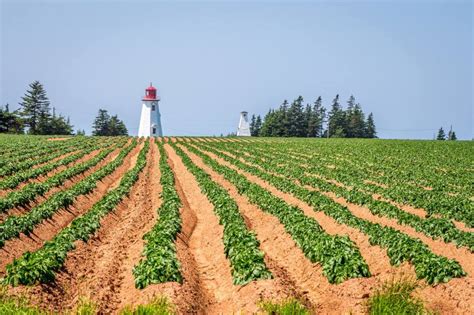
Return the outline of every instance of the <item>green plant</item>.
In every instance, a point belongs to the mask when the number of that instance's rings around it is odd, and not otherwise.
[[[400,279],[393,279],[383,284],[381,288],[376,290],[374,294],[367,302],[368,313],[372,315],[412,315],[425,314],[429,313],[425,309],[421,300],[411,295],[418,286],[417,282],[413,279],[403,277]]]
[[[283,300],[279,301],[264,301],[259,304],[260,308],[268,315],[309,315],[312,313],[302,304],[297,300],[293,298]]]
[[[75,242],[80,240],[86,241],[101,227],[101,219],[111,212],[128,193],[133,185],[138,179],[139,174],[146,164],[146,157],[149,147],[149,142],[147,141],[138,156],[135,166],[124,174],[118,186],[108,192],[83,215],[75,218],[69,225],[58,233],[52,240],[45,242],[42,248],[34,252],[27,252],[6,267],[7,274],[3,280],[4,283],[14,286],[21,285],[32,285],[38,282],[45,283],[54,281],[55,277],[55,272],[61,268],[65,262],[68,252],[75,247]],[[103,170],[113,164],[110,164],[101,170]],[[95,185],[96,180],[92,181]]]
[[[182,282],[182,277],[180,271],[180,264],[177,258],[175,242],[177,236],[181,228],[181,220],[179,210],[181,206],[181,201],[175,188],[175,180],[173,172],[167,162],[167,155],[161,142],[156,142],[160,152],[160,158],[159,165],[161,174],[160,183],[162,186],[162,194],[161,192],[162,203],[158,211],[159,218],[152,230],[147,233],[143,237],[146,241],[145,247],[143,253],[144,258],[142,258],[132,271],[135,278],[135,286],[141,290],[150,284],[162,283],[171,281]]]
[[[15,296],[11,295],[7,292],[6,288],[2,286],[0,289],[0,314],[5,315],[16,315],[20,314],[25,315],[46,315],[50,313],[43,310],[38,307],[30,305],[28,299],[23,296]]]
[[[85,297],[81,297],[78,302],[73,314],[78,315],[94,315],[98,313],[98,308],[96,304],[91,300],[90,299]]]
[[[143,305],[138,305],[137,307],[133,308],[129,306],[120,311],[119,315],[170,315],[175,314],[174,306],[168,300],[166,297],[155,297],[151,302]]]
[[[236,203],[225,189],[211,179],[211,177],[202,169],[195,165],[182,149],[173,143],[170,143],[182,160],[187,169],[194,175],[202,191],[208,198],[214,206],[214,211],[219,218],[219,223],[224,226],[223,236],[223,240],[225,252],[231,263],[233,280],[234,284],[243,285],[253,280],[264,279],[269,279],[273,276],[266,266],[264,260],[264,254],[259,248],[260,244],[254,233],[248,230],[244,220]]]

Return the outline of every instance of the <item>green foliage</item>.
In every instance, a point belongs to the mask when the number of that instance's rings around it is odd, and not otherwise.
[[[150,303],[143,305],[139,305],[135,308],[127,307],[120,311],[119,315],[170,315],[175,314],[174,306],[170,303],[166,297],[155,297]]]
[[[315,211],[322,211],[327,215],[333,218],[338,222],[358,229],[369,236],[369,240],[372,245],[378,245],[386,249],[392,265],[398,265],[404,261],[408,261],[414,264],[418,279],[425,279],[430,285],[448,281],[452,278],[461,277],[467,275],[457,261],[434,254],[425,244],[418,239],[409,236],[395,229],[370,222],[353,215],[347,207],[341,205],[318,191],[311,191],[295,183],[295,178],[305,184],[312,184],[304,181],[308,177],[291,161],[294,159],[279,160],[278,163],[290,163],[285,172],[271,163],[272,155],[266,155],[264,162],[260,160],[259,168],[242,162],[227,155],[211,147],[211,143],[198,143],[199,146],[221,157],[227,161],[265,180],[281,190],[292,194],[314,207]],[[323,190],[331,186],[325,182],[314,187]],[[228,151],[228,144],[222,143],[212,143],[212,146],[225,147]],[[238,154],[248,160],[253,156],[259,156],[253,151],[249,156]],[[432,221],[425,226],[427,230],[431,224],[442,224]],[[281,173],[284,177],[273,175],[275,171]],[[271,168],[266,171],[261,170],[267,167]],[[467,235],[468,238],[473,238]]]
[[[378,289],[372,297],[367,301],[368,313],[371,315],[414,315],[429,314],[424,308],[422,301],[412,296],[413,291],[418,287],[417,282],[408,278],[403,278],[398,280],[392,280],[383,284],[382,288]]]
[[[444,130],[441,126],[440,129],[438,131],[437,138],[435,139],[440,140],[446,140],[446,135]]]
[[[214,211],[218,215],[220,224],[224,226],[224,231],[223,240],[225,252],[231,263],[233,282],[238,285],[243,285],[253,280],[264,279],[269,279],[272,277],[271,273],[267,268],[264,262],[264,253],[260,251],[259,246],[260,245],[254,233],[249,231],[246,226],[245,222],[240,213],[238,206],[225,189],[211,179],[210,175],[194,164],[182,149],[173,143],[171,144],[187,168],[194,175],[197,180],[202,192],[205,194],[214,206]]]
[[[332,103],[331,109],[328,114],[328,129],[323,134],[323,125],[326,115],[326,110],[323,106],[321,96],[316,100],[312,106],[309,105],[303,106],[303,98],[300,96],[289,105],[286,99],[278,110],[270,110],[266,115],[260,129],[259,136],[272,137],[320,137],[327,136],[335,138],[376,138],[376,133],[374,120],[372,112],[366,120],[360,104],[355,104],[355,98],[351,95],[348,104],[347,110],[343,109],[339,101],[339,95],[336,95]],[[251,126],[253,130],[257,130],[256,126],[259,119],[252,119]],[[252,135],[258,135],[255,131]]]
[[[309,315],[312,313],[308,309],[297,300],[293,298],[289,298],[281,301],[264,301],[260,303],[260,307],[266,314],[271,315]]]
[[[24,123],[18,111],[10,112],[8,103],[4,106],[0,107],[0,133],[4,133],[21,134],[24,132]]]
[[[251,203],[255,204],[263,210],[277,217],[294,240],[311,262],[319,262],[322,266],[324,274],[330,283],[339,283],[347,279],[359,277],[368,277],[370,274],[368,267],[355,244],[346,236],[330,235],[325,232],[317,222],[312,218],[305,216],[302,210],[297,207],[288,205],[285,201],[275,196],[267,190],[258,185],[251,182],[243,175],[228,167],[221,165],[211,158],[187,143],[183,142],[189,150],[201,157],[203,161],[219,173],[236,186],[240,194],[246,195]],[[228,157],[216,150],[211,151],[226,159],[233,163]]]
[[[39,195],[43,195],[48,191],[54,187],[57,187],[61,185],[67,180],[86,171],[106,158],[114,149],[113,147],[109,148],[106,148],[93,158],[68,168],[63,171],[48,178],[43,182],[29,183],[20,190],[11,192],[3,198],[0,198],[0,212],[4,212],[14,207],[19,206],[26,205],[33,200]],[[82,189],[78,189],[75,191],[79,191]],[[4,226],[1,223],[0,226]]]
[[[53,114],[51,114],[50,103],[46,95],[46,92],[42,84],[38,81],[34,81],[29,85],[30,89],[25,94],[22,98],[22,102],[20,102],[21,109],[20,113],[23,118],[24,123],[29,127],[28,132],[29,134],[38,135],[68,135],[72,134],[73,127],[70,123],[69,120],[60,115],[57,117],[53,108]]]
[[[37,307],[31,305],[26,297],[20,296],[9,295],[5,287],[0,287],[0,314],[5,315],[16,315],[20,314],[25,315],[46,315],[51,313],[44,311]]]
[[[96,304],[94,302],[87,298],[83,297],[81,297],[73,313],[75,315],[93,315],[98,314],[98,308]]]
[[[160,183],[162,187],[162,191],[161,195],[162,203],[158,211],[159,219],[151,231],[144,235],[146,242],[143,254],[144,258],[134,267],[133,272],[135,279],[135,286],[141,290],[150,284],[162,283],[171,281],[182,282],[182,277],[180,271],[180,264],[177,258],[175,242],[177,236],[181,228],[181,220],[179,210],[181,206],[181,201],[175,188],[175,180],[173,172],[167,161],[167,155],[161,142],[156,141],[160,152]]]
[[[128,131],[124,123],[119,119],[117,115],[111,117],[108,113],[108,111],[100,108],[98,114],[93,123],[93,127],[92,135],[97,136],[124,136],[128,135]]]
[[[4,279],[4,283],[14,286],[21,285],[32,285],[39,282],[46,283],[54,281],[55,277],[55,272],[62,267],[70,250],[74,249],[74,243],[79,240],[86,241],[101,227],[101,219],[111,212],[128,193],[133,185],[138,179],[139,174],[146,164],[146,157],[149,147],[149,142],[147,141],[138,156],[135,166],[124,174],[118,186],[108,192],[83,215],[76,218],[65,228],[58,233],[52,240],[45,242],[42,248],[34,252],[27,252],[6,267],[6,275]]]

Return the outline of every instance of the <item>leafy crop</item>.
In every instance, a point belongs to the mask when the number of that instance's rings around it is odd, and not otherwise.
[[[254,234],[247,229],[244,220],[240,214],[239,209],[235,201],[231,198],[226,190],[212,180],[210,176],[204,171],[193,163],[192,161],[181,148],[171,143],[171,144],[186,166],[196,178],[203,193],[205,193],[214,206],[214,211],[218,215],[220,224],[224,226],[223,239],[226,256],[230,259],[234,284],[243,285],[253,280],[264,279],[268,279],[272,277],[264,262],[264,254],[259,249],[259,242]]]
[[[159,218],[152,230],[145,235],[146,244],[143,254],[144,258],[134,267],[133,272],[135,279],[135,286],[141,290],[150,284],[162,283],[171,281],[182,282],[182,277],[180,271],[180,264],[177,258],[175,242],[177,235],[181,229],[181,220],[179,210],[181,206],[181,202],[175,187],[175,180],[173,172],[167,162],[167,156],[162,143],[157,141],[157,143],[160,153],[160,160],[159,164],[161,174],[160,183],[162,186],[162,194],[161,192],[162,203],[158,211]]]
[[[15,260],[5,268],[7,273],[3,281],[7,284],[15,286],[20,284],[25,285],[32,285],[38,282],[45,283],[54,281],[55,277],[55,272],[62,267],[70,250],[74,249],[74,242],[81,240],[85,242],[101,227],[101,219],[114,209],[119,203],[129,192],[134,183],[138,180],[139,174],[146,164],[146,157],[149,147],[148,140],[140,152],[135,165],[132,169],[126,172],[122,178],[118,187],[111,190],[96,203],[92,207],[88,212],[72,221],[70,225],[62,230],[51,240],[45,243],[43,247],[34,252],[27,252],[21,257]]]

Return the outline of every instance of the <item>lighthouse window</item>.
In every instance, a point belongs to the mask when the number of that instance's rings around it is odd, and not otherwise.
[[[155,105],[152,105],[152,111],[155,111]]]
[[[156,134],[156,130],[155,126],[152,130],[152,133],[155,134]]]

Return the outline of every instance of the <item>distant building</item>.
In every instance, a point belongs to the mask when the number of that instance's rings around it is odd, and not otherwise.
[[[251,136],[249,123],[248,120],[248,112],[244,111],[242,111],[240,117],[239,124],[237,132],[237,136]]]
[[[160,112],[159,111],[159,103],[160,99],[157,94],[157,90],[150,82],[150,86],[146,90],[142,105],[140,122],[138,134],[139,137],[148,137],[163,136],[162,129]]]

